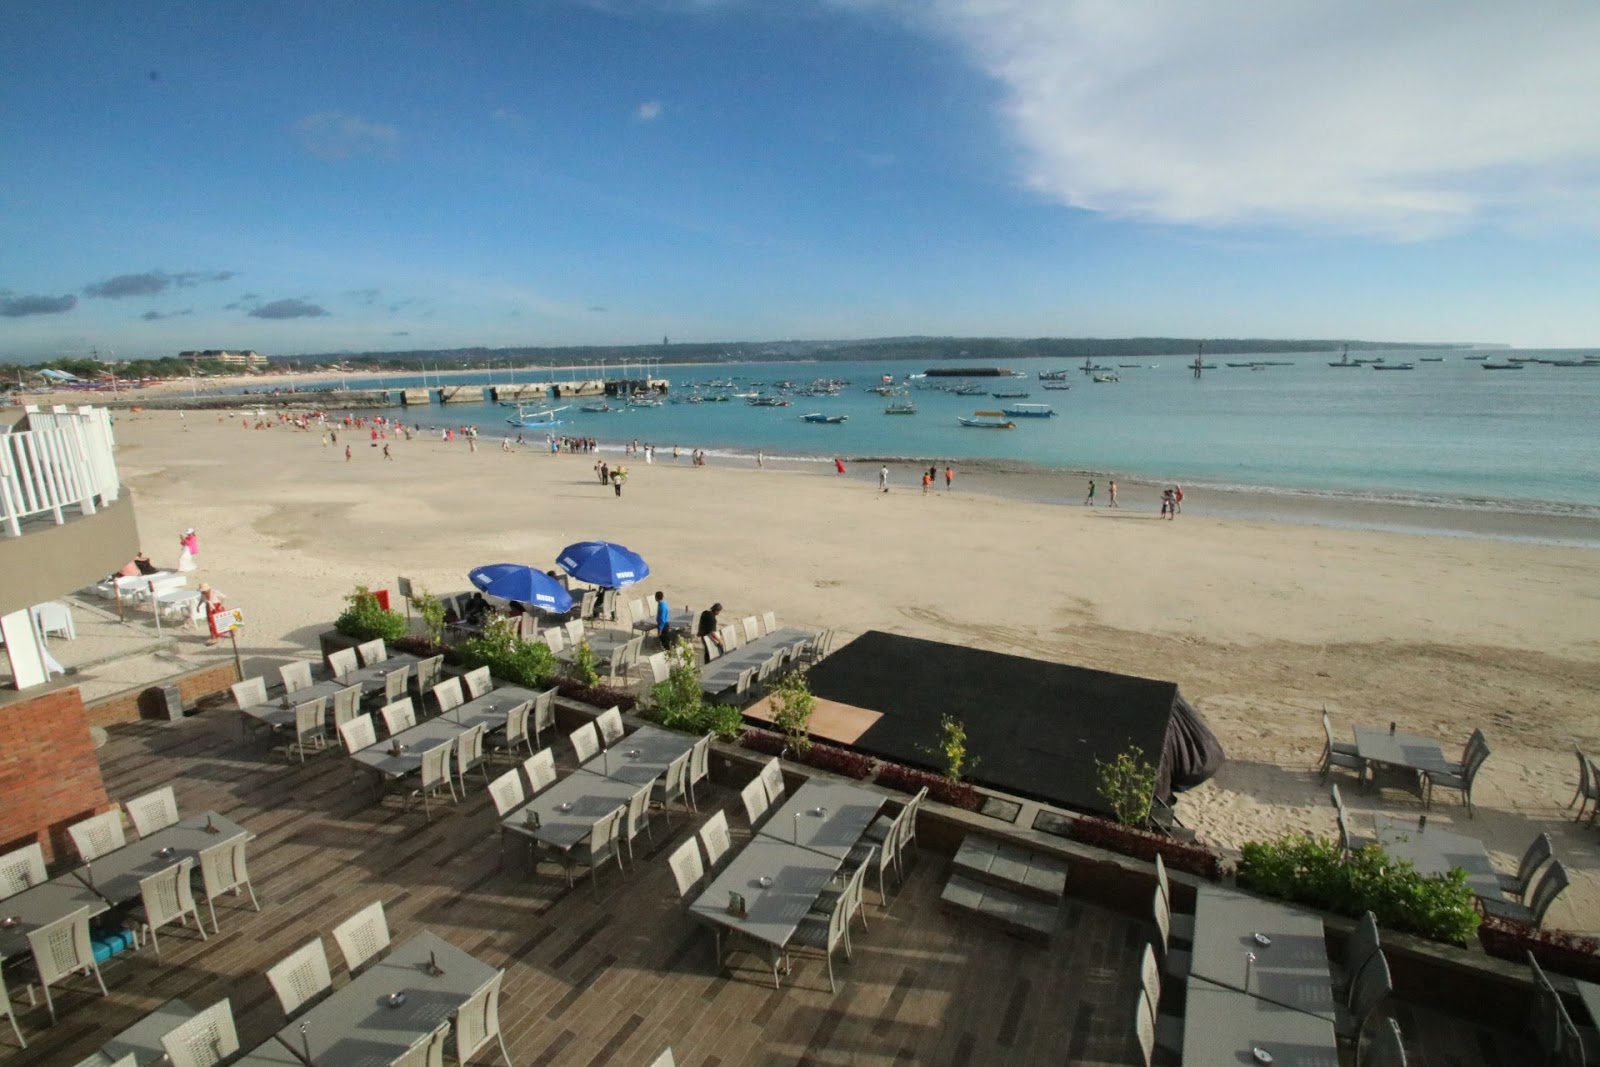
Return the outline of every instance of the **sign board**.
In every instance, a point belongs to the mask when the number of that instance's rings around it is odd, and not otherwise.
[[[413,599],[413,592],[411,580],[405,577],[397,577],[397,586],[400,595],[408,600]]]
[[[219,631],[224,630],[230,631],[242,628],[244,624],[242,611],[238,609],[229,609],[221,613],[219,618],[222,625],[217,626]]]

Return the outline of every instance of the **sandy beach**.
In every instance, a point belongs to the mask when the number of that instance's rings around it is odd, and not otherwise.
[[[145,412],[118,417],[119,465],[136,501],[145,551],[167,563],[185,526],[199,530],[201,574],[247,614],[246,668],[310,651],[356,582],[393,589],[398,574],[441,593],[463,590],[468,567],[506,560],[548,565],[561,546],[586,537],[618,540],[641,552],[654,568],[645,590],[663,589],[675,608],[721,600],[734,615],[773,609],[783,621],[856,633],[874,628],[1175,681],[1206,716],[1231,758],[1215,780],[1181,798],[1180,816],[1222,848],[1289,830],[1334,831],[1326,789],[1315,772],[1325,705],[1341,738],[1356,724],[1388,724],[1441,739],[1449,753],[1481,726],[1494,750],[1475,791],[1476,819],[1441,790],[1431,819],[1483,838],[1507,870],[1536,832],[1550,831],[1575,885],[1550,913],[1549,926],[1600,930],[1599,832],[1573,826],[1565,806],[1576,785],[1572,745],[1600,749],[1600,553],[1587,548],[1307,526],[1208,515],[1206,499],[1190,495],[1177,522],[1160,522],[1151,506],[1076,508],[980,492],[957,473],[956,491],[923,495],[905,470],[885,495],[869,480],[786,470],[634,462],[621,499],[595,481],[592,456],[501,451],[497,436],[480,442],[392,441],[388,463],[362,432],[340,433],[337,448],[294,428],[244,429],[233,414]],[[1358,832],[1371,833],[1370,812],[1418,815],[1417,798],[1397,792],[1363,792],[1345,780]]]

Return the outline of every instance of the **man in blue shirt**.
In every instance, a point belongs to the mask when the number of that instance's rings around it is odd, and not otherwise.
[[[656,605],[656,629],[663,648],[669,647],[669,629],[670,609],[663,592],[658,590],[654,593]]]

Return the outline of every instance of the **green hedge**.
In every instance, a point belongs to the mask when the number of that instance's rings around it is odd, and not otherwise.
[[[404,616],[385,610],[367,586],[357,586],[352,593],[344,598],[348,606],[336,620],[334,626],[339,633],[357,640],[365,641],[381,638],[388,642],[405,638],[409,632],[409,624]]]
[[[463,666],[470,669],[486,665],[493,676],[507,682],[528,688],[544,688],[556,677],[560,666],[553,652],[544,643],[521,640],[513,621],[500,617],[492,617],[486,623],[481,633],[460,643],[457,649]]]

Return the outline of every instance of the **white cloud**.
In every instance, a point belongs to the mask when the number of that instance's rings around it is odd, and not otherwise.
[[[637,119],[642,122],[648,122],[653,121],[660,117],[664,109],[663,104],[659,101],[652,100],[639,103],[635,113]]]
[[[1206,3],[1127,3],[1120,0],[932,0],[928,7],[892,1],[832,0],[842,7],[886,7],[958,40],[1004,88],[1004,114],[1024,152],[1024,181],[1040,193],[1076,207],[1123,217],[1201,225],[1262,224],[1417,238],[1451,232],[1479,222],[1594,225],[1600,189],[1600,5],[1575,3],[1533,6],[1466,0],[1444,4],[1382,0],[1210,0]]]
[[[391,158],[398,143],[398,131],[392,126],[373,122],[355,115],[339,112],[320,112],[305,116],[296,122],[293,128],[305,151],[318,158],[341,161],[357,157]]]

